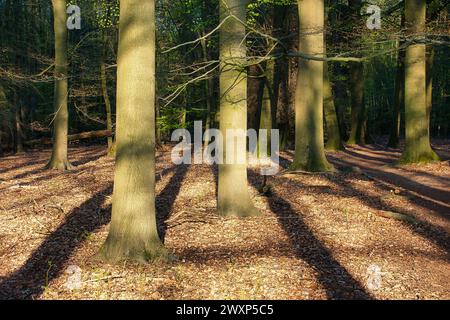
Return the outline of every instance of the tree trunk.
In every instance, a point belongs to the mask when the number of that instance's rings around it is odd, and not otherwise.
[[[167,253],[159,237],[156,224],[155,195],[155,60],[155,0],[129,0],[120,2],[120,19],[117,82],[117,121],[116,140],[117,148],[111,223],[108,236],[99,254],[101,258],[113,262],[124,260],[132,260],[143,262],[167,257]]]
[[[328,162],[325,156],[324,147],[323,112],[323,62],[303,59],[300,58],[295,102],[296,136],[294,161],[289,169],[294,170],[302,170],[315,172],[328,171],[332,170],[332,166]],[[298,0],[299,20],[299,50],[304,53],[317,56],[322,56],[324,52],[324,0]]]
[[[246,130],[247,126],[247,76],[245,70],[246,56],[245,33],[245,26],[240,22],[234,19],[228,19],[222,26],[220,33],[220,67],[221,71],[220,78],[220,127],[223,137],[222,151],[224,161],[219,166],[218,189],[218,213],[223,216],[237,216],[241,217],[259,214],[253,204],[248,191],[247,170],[246,160],[243,165],[236,162],[237,156],[246,155],[246,147],[238,148],[238,144],[233,142],[234,152],[227,149],[227,130]],[[244,22],[246,21],[246,10],[247,0],[223,0],[220,5],[220,16],[222,21],[231,13]],[[227,152],[229,157],[234,159],[234,163],[226,163]]]
[[[405,138],[405,147],[401,159],[401,163],[408,163],[427,162],[440,159],[432,149],[430,144],[429,129],[429,122],[427,98],[426,56],[426,48],[425,44],[414,43],[408,46],[406,50],[405,63],[405,129],[406,133]],[[426,11],[426,0],[407,0],[405,6],[405,22],[408,35],[416,37],[422,36],[425,31]]]
[[[403,49],[398,52],[397,63],[397,70],[395,84],[395,97],[393,114],[392,123],[391,127],[389,140],[387,146],[393,148],[398,148],[399,144],[400,131],[401,123],[401,110],[404,109],[404,93],[405,95],[404,87],[405,83],[404,82],[405,67],[404,64],[405,56],[405,52]],[[403,12],[401,19],[401,28],[403,29],[405,25],[405,16]],[[399,47],[403,45],[403,41],[399,41]]]
[[[273,119],[275,107],[275,100],[273,88],[274,70],[274,65],[273,61],[268,61],[266,65],[265,75],[263,79],[263,93],[261,106],[261,110],[259,116],[259,129],[266,130],[266,134],[264,136],[258,135],[258,156],[263,157],[270,156],[271,148],[271,130],[273,129],[274,119]]]
[[[365,121],[365,113],[364,90],[364,73],[363,64],[358,62],[350,64],[350,80],[351,102],[351,129],[349,137],[348,144],[365,144],[365,129],[364,125]]]
[[[395,148],[399,147],[399,142],[401,119],[401,111],[404,107],[404,79],[405,69],[404,65],[405,51],[401,50],[398,54],[397,71],[395,83],[395,99],[394,106],[392,123],[390,135],[388,143],[388,147]]]
[[[327,130],[327,141],[325,147],[327,150],[336,151],[345,149],[342,141],[339,127],[336,108],[335,107],[333,94],[329,76],[328,68],[328,64],[324,62],[324,105],[325,119]]]
[[[112,114],[111,103],[109,97],[107,83],[106,64],[107,54],[107,50],[108,44],[106,32],[107,31],[103,30],[102,39],[103,48],[101,64],[101,81],[102,93],[105,105],[106,117],[106,128],[108,131],[112,131]],[[113,139],[112,135],[107,138],[108,150],[108,156],[115,157],[115,148]]]
[[[15,138],[16,136],[15,143],[15,152],[18,153],[23,153],[24,151],[23,138],[24,137],[22,125],[22,107],[20,99],[17,98],[17,94],[15,92]]]
[[[67,153],[68,143],[67,139],[68,131],[68,85],[67,72],[68,68],[67,51],[67,38],[66,15],[66,0],[52,0],[54,16],[55,48],[55,65],[54,69],[55,75],[54,102],[53,135],[53,147],[51,159],[46,168],[52,169],[65,170],[73,168],[68,160]]]

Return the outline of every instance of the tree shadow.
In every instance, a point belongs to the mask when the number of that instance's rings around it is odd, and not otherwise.
[[[363,164],[359,162],[355,163],[351,161],[332,157],[330,157],[331,162],[338,167],[358,166],[363,170],[374,176],[377,180],[381,180],[382,182],[391,184],[404,189],[410,192],[415,192],[409,200],[413,203],[420,206],[437,213],[447,220],[450,219],[449,212],[449,206],[446,205],[450,198],[450,192],[431,187],[424,184],[413,181],[410,179],[394,173],[390,171],[388,172]]]
[[[184,179],[187,173],[189,166],[184,164],[176,166],[175,172],[168,182],[165,187],[156,197],[156,216],[158,227],[158,232],[161,239],[164,242],[167,230],[167,225],[166,221],[170,216],[174,203],[179,193]]]
[[[285,200],[272,191],[268,197],[269,206],[271,210],[276,216],[280,225],[289,237],[299,259],[303,260],[317,272],[317,279],[326,291],[327,298],[340,300],[345,299],[356,299],[365,300],[374,299],[356,279],[334,258],[332,254],[320,241],[304,221],[299,213],[294,210],[289,202]],[[255,179],[249,179],[254,187],[258,187]],[[253,175],[257,174],[252,171]]]
[[[450,236],[447,231],[440,227],[423,220],[416,217],[415,218],[419,221],[416,223],[401,222],[405,225],[412,231],[424,238],[429,240],[446,252],[450,252]],[[407,215],[411,215],[400,207],[387,204],[383,199],[371,197],[365,193],[354,188],[346,179],[343,179],[338,182],[334,181],[333,182],[338,184],[342,188],[348,188],[352,194],[357,194],[359,199],[372,209],[390,211],[401,213]],[[374,181],[378,188],[387,191],[391,189],[381,181]]]
[[[112,183],[104,188],[71,212],[66,219],[55,231],[50,234],[19,269],[9,276],[1,280],[0,285],[0,299],[31,299],[43,293],[47,284],[60,275],[66,262],[77,248],[79,247],[89,234],[93,232],[110,221],[110,207],[103,209],[99,209],[105,198],[112,193]]]

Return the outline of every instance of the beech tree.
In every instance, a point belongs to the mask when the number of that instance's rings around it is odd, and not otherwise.
[[[111,224],[107,239],[100,251],[99,256],[108,261],[133,260],[144,262],[167,257],[167,253],[159,237],[156,222],[155,195],[155,63],[156,56],[155,49],[155,0],[128,0],[120,2],[120,18],[117,79],[117,105],[116,158]]]
[[[238,216],[243,217],[259,214],[258,210],[254,207],[248,191],[247,168],[245,163],[237,163],[236,159],[247,151],[238,147],[236,142],[232,156],[236,161],[233,163],[226,163],[227,154],[233,151],[227,149],[227,139],[226,134],[227,130],[247,130],[247,89],[246,58],[245,25],[247,0],[220,0],[220,18],[223,23],[221,27],[219,36],[220,58],[220,129],[223,135],[223,141],[222,148],[224,161],[219,166],[218,189],[218,213],[223,216]]]
[[[55,45],[55,58],[54,73],[55,77],[54,96],[53,139],[53,147],[50,161],[46,167],[50,169],[66,170],[72,168],[67,156],[68,142],[67,138],[68,132],[68,123],[69,119],[68,106],[68,66],[67,51],[66,0],[52,0],[54,19]]]
[[[400,161],[403,163],[428,162],[440,159],[432,149],[430,144],[429,129],[429,109],[427,101],[426,53],[426,44],[415,42],[411,42],[406,49],[405,63],[405,147]],[[426,29],[426,0],[406,0],[405,5],[405,23],[408,36],[417,40],[424,37]]]
[[[295,121],[296,125],[295,132],[295,157],[290,169],[295,170],[320,171],[328,171],[333,169],[326,159],[324,149],[323,109],[324,85],[323,61],[310,60],[299,58],[299,69],[297,77],[297,85],[295,95]],[[299,50],[303,53],[319,57],[324,55],[324,0],[298,0],[299,22]]]

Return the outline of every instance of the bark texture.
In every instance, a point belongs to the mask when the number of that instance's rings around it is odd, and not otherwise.
[[[246,58],[245,31],[245,26],[235,19],[228,19],[222,26],[220,33],[220,129],[224,137],[222,147],[224,163],[219,165],[218,189],[218,213],[223,216],[236,216],[243,217],[259,214],[253,204],[248,191],[247,170],[246,164],[240,164],[236,163],[230,164],[225,163],[228,155],[237,160],[238,153],[246,152],[246,147],[238,149],[235,142],[234,151],[228,150],[226,132],[230,129],[247,130],[247,91]],[[231,13],[242,22],[246,22],[246,7],[248,0],[223,0],[220,5],[220,13],[221,21]]]
[[[113,262],[124,260],[132,260],[143,262],[167,258],[167,253],[159,237],[156,222],[155,195],[155,0],[129,0],[120,2],[120,36],[118,54],[117,111],[117,129],[116,138],[117,148],[111,223],[108,237],[99,254],[103,259]]]
[[[291,170],[302,170],[315,172],[328,171],[332,170],[332,166],[328,162],[325,156],[324,147],[323,112],[323,62],[303,59],[299,59],[299,67],[295,101],[295,117],[296,121],[295,136],[295,155]],[[319,56],[323,56],[324,52],[324,0],[304,0],[298,1],[299,19],[299,48],[301,52],[312,55]]]
[[[426,45],[418,43],[413,43],[406,48],[405,64],[405,147],[400,162],[403,163],[408,163],[427,162],[440,159],[432,149],[430,144],[429,125],[429,109],[427,101],[426,53]],[[421,38],[426,30],[426,0],[407,0],[405,4],[405,22],[408,35],[414,37]]]

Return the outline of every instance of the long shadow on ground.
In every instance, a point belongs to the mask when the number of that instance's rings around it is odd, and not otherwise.
[[[86,235],[93,232],[102,226],[108,223],[110,219],[110,208],[98,210],[105,198],[111,194],[112,190],[112,184],[109,185],[100,191],[69,214],[64,222],[44,240],[42,244],[34,251],[21,268],[16,271],[11,275],[5,278],[0,281],[0,299],[31,299],[42,294],[47,284],[61,274],[65,263],[76,249],[85,239]]]

